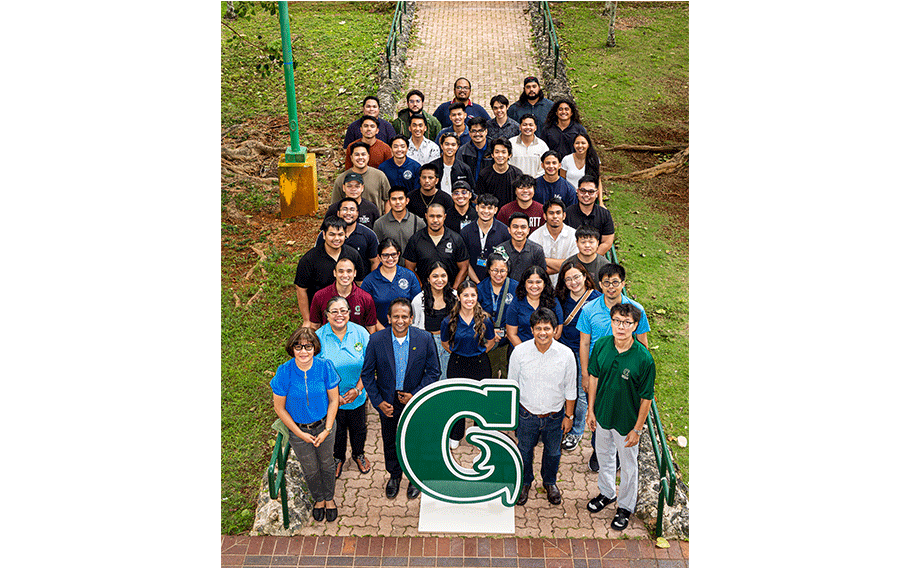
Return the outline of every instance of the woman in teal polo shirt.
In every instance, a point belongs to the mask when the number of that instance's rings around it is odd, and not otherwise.
[[[348,434],[350,432],[351,450],[352,457],[362,475],[368,473],[372,467],[365,456],[364,450],[367,433],[366,412],[366,396],[360,376],[364,360],[364,352],[369,339],[369,334],[365,328],[350,321],[350,308],[345,298],[336,295],[327,302],[324,319],[328,322],[315,332],[323,347],[318,357],[332,362],[340,378],[339,391],[340,405],[336,418],[337,425],[334,446],[335,479],[340,477],[345,460]]]

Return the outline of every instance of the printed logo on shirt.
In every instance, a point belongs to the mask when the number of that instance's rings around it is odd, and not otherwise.
[[[511,303],[513,299],[513,295],[511,293],[507,293],[505,302],[507,305]]]
[[[625,380],[629,380],[630,378],[630,370],[627,368],[623,370],[622,375],[622,379]]]
[[[453,245],[452,241],[450,241],[446,243],[445,250],[446,253],[452,253],[453,251]]]
[[[407,279],[403,278],[402,278],[398,281],[398,285],[400,289],[405,290],[407,289],[409,284],[408,283]]]
[[[360,315],[361,313],[361,306],[359,305],[355,305],[354,310],[354,314],[356,315]]]
[[[354,345],[354,350],[358,352],[362,351],[363,347],[362,343],[358,341]]]
[[[413,172],[410,170],[404,170],[402,173],[402,177],[406,180],[410,180],[413,176]]]

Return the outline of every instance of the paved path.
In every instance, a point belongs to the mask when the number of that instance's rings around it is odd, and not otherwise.
[[[648,540],[542,539],[467,537],[423,538],[391,537],[274,537],[222,536],[222,566],[428,566],[471,567],[563,568],[688,568],[688,542],[670,541],[669,549],[658,549]]]
[[[406,65],[409,71],[408,85],[404,92],[414,88],[420,89],[425,95],[425,107],[431,114],[439,104],[454,98],[453,86],[457,78],[464,76],[472,83],[471,101],[478,102],[492,115],[489,101],[496,94],[504,94],[511,103],[517,100],[523,85],[523,79],[529,75],[540,75],[535,60],[530,25],[530,18],[524,10],[527,6],[526,2],[466,2],[418,2],[414,22],[415,29]],[[398,108],[405,108],[403,97]]]

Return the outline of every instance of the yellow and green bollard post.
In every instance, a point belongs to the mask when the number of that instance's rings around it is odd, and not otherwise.
[[[294,73],[289,24],[288,5],[287,1],[278,1],[283,57],[283,62],[291,143],[279,161],[279,169],[280,212],[282,219],[315,213],[318,207],[316,187],[316,170],[315,155],[307,154],[306,147],[300,147],[294,81]]]

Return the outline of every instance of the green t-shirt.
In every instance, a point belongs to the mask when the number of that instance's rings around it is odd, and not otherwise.
[[[646,347],[636,340],[625,353],[618,353],[615,346],[614,336],[603,336],[595,344],[589,361],[588,373],[599,378],[595,398],[595,416],[598,423],[603,429],[613,429],[625,436],[635,427],[642,399],[653,399],[655,375],[655,366],[653,358]]]

